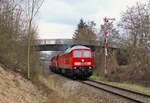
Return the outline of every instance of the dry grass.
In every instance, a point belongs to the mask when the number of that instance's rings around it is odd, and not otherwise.
[[[136,91],[148,94],[150,94],[150,87],[146,87],[142,85],[138,84],[136,84],[128,82],[121,83],[113,82],[109,82],[107,83],[111,84],[115,86],[118,86],[124,88]]]
[[[0,99],[1,103],[45,103],[46,97],[40,94],[41,90],[38,90],[36,86],[30,81],[29,81],[24,78],[18,73],[16,73],[12,71],[7,71],[0,67]]]
[[[139,84],[134,83],[130,82],[121,82],[123,83],[115,82],[110,82],[105,79],[107,78],[101,77],[96,77],[96,80],[100,80],[106,83],[116,86],[121,87],[127,89],[136,91],[148,94],[150,94],[150,87]]]

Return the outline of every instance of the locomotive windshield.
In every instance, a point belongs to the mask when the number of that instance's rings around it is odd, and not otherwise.
[[[88,50],[84,50],[83,57],[91,57],[91,52]]]
[[[91,57],[91,52],[88,50],[76,50],[73,52],[73,56],[76,57]]]
[[[80,50],[75,50],[73,54],[75,58],[76,57],[81,57],[82,53],[82,51]]]

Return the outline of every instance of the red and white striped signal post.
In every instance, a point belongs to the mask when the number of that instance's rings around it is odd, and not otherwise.
[[[104,72],[106,76],[108,73],[107,67],[107,63],[108,49],[108,38],[112,30],[113,24],[113,20],[114,22],[115,18],[106,18],[105,16],[104,21],[103,27],[104,31],[104,43],[105,57],[105,68]]]

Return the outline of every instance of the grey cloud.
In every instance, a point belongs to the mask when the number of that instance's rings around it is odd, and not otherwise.
[[[95,14],[98,10],[99,2],[100,4],[99,0],[47,0],[43,6],[41,11],[41,15],[40,15],[42,19],[48,22],[64,24],[69,25],[76,25],[81,17],[89,17],[89,15],[91,15]]]

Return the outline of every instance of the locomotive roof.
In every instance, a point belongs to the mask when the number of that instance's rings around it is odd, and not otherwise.
[[[78,46],[74,46],[70,48],[69,48],[64,52],[68,53],[72,51],[72,50],[79,49],[91,49],[85,46],[80,45]]]

